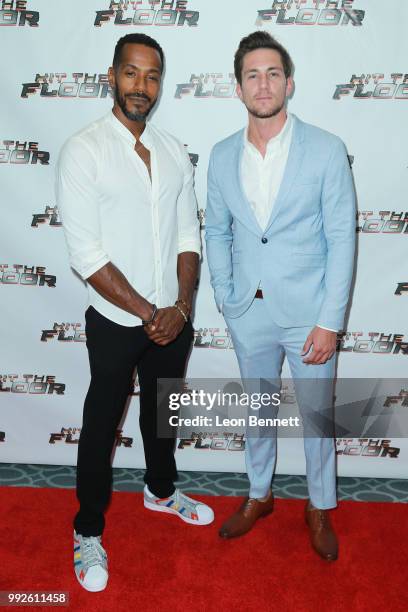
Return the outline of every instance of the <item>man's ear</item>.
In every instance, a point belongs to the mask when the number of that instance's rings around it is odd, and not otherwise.
[[[288,97],[292,94],[294,87],[294,83],[292,75],[287,78],[286,91],[286,97]]]
[[[241,101],[242,101],[243,98],[242,93],[242,89],[240,84],[238,82],[236,86],[236,91],[238,96]]]
[[[113,67],[109,67],[108,72],[108,81],[111,88],[114,89],[116,85],[116,82],[114,69]]]

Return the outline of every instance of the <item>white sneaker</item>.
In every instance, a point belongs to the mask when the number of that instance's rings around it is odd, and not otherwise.
[[[207,525],[213,522],[214,518],[213,510],[207,505],[201,502],[196,501],[183,493],[177,488],[171,497],[163,498],[158,498],[152,494],[146,485],[144,488],[144,506],[154,511],[169,513],[177,515],[184,521],[190,524],[199,525]]]
[[[91,592],[96,592],[104,590],[107,584],[108,579],[107,558],[107,554],[101,544],[101,536],[93,537],[87,537],[77,534],[74,530],[74,569],[77,578],[82,587]]]

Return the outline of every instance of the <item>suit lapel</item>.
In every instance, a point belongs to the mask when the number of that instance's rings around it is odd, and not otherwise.
[[[292,139],[289,151],[286,165],[280,188],[278,193],[266,228],[264,234],[268,231],[273,222],[274,222],[283,206],[300,168],[305,151],[303,144],[304,136],[304,130],[303,123],[293,114],[293,124]]]

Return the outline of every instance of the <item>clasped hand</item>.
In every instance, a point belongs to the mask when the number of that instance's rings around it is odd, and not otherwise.
[[[185,324],[185,320],[179,310],[173,306],[158,309],[155,317],[152,323],[145,325],[145,330],[149,338],[157,344],[161,346],[165,346],[174,340],[181,332]]]

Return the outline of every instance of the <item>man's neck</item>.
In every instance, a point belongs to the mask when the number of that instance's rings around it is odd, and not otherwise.
[[[146,124],[145,122],[133,121],[127,118],[117,104],[114,104],[112,111],[115,116],[133,135],[138,141],[145,128]]]
[[[280,133],[284,126],[287,118],[287,113],[284,107],[277,115],[267,118],[259,118],[249,114],[248,127],[248,140],[256,147],[263,157],[265,157],[267,145],[270,139],[275,137]]]

